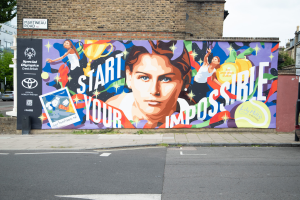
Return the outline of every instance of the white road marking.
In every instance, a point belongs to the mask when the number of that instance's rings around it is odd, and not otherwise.
[[[0,153],[0,155],[8,155],[10,153]]]
[[[161,146],[157,147],[156,146],[154,147],[145,147],[131,148],[118,148],[114,149],[100,150],[93,150],[98,152],[113,151],[119,151],[134,150],[146,149],[157,148],[166,148],[164,147],[159,147]]]
[[[38,152],[36,153],[15,153],[15,155],[35,155],[50,154],[99,154],[96,152]]]
[[[55,195],[56,197],[71,198],[85,199],[94,200],[161,200],[161,194],[89,194],[85,195]]]
[[[180,150],[180,155],[208,155],[206,154],[183,154],[182,150],[181,152]]]
[[[108,157],[111,153],[102,153],[100,156]]]

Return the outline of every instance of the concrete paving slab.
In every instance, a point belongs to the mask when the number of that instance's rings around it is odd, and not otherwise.
[[[120,135],[98,135],[98,139],[116,139],[120,138]]]
[[[212,139],[221,138],[223,137],[219,134],[217,133],[210,133],[208,134]]]
[[[164,132],[163,137],[174,137],[174,134],[172,133],[165,133]]]
[[[211,144],[216,145],[253,145],[258,144],[267,146],[271,144],[275,145],[294,146],[300,145],[300,143],[294,141],[294,134],[282,134],[270,133],[266,134],[248,133],[192,133],[182,134],[165,133],[163,134],[143,134],[139,135],[131,134],[91,134],[93,135],[59,134],[23,135],[18,135],[0,136],[0,150],[25,149],[53,149],[57,150],[62,149],[82,149],[105,148],[123,146],[133,146],[150,145],[164,143],[175,145],[196,145],[201,146],[205,145],[210,146]]]

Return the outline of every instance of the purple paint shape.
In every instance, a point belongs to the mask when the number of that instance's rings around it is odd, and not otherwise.
[[[224,123],[218,126],[214,127],[215,128],[228,128],[227,122],[224,122]]]
[[[269,108],[271,115],[271,121],[269,127],[270,128],[276,128],[276,117],[274,117],[274,115],[276,112],[276,105],[272,106],[269,107]]]
[[[241,42],[235,42],[235,44],[239,46],[243,46],[243,43]]]
[[[147,121],[148,120],[142,120],[138,122],[136,126],[135,122],[134,124],[136,127],[137,128],[142,128],[146,125]]]
[[[237,126],[234,119],[229,119],[227,123],[227,126],[231,128],[237,128]]]
[[[149,53],[150,54],[152,54],[152,49],[150,44],[149,41],[141,40],[136,40],[132,41],[135,46],[140,46],[145,48]]]
[[[228,49],[226,49],[230,47],[230,46],[228,42],[218,42],[219,47],[221,48],[226,55],[227,56],[229,56],[229,52],[230,53]]]
[[[270,102],[274,100],[277,100],[277,92],[273,93],[275,94],[272,94],[268,100],[268,102]]]
[[[195,125],[203,123],[205,121],[200,120],[196,120],[192,122],[191,121],[190,125]]]
[[[201,51],[203,48],[203,41],[195,41],[197,42],[192,42],[194,43],[198,46]]]
[[[180,56],[182,55],[184,47],[184,43],[183,40],[178,40],[175,46],[176,48],[174,52],[173,57],[172,56],[171,60],[175,60],[176,59]],[[176,42],[175,40],[174,44]]]
[[[114,47],[115,47],[114,50],[114,51],[118,51],[118,50],[123,52],[126,48],[125,48],[124,44],[119,41],[113,41],[111,42]]]

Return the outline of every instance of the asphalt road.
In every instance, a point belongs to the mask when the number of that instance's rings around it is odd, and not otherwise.
[[[184,151],[180,154],[178,150],[168,151],[164,177],[163,200],[178,200],[183,199],[187,200],[206,199],[214,199],[231,200],[235,199],[248,200],[260,199],[269,200],[300,199],[300,189],[299,185],[300,175],[300,148],[295,148],[263,147],[259,148],[255,147],[214,147],[207,148],[203,147],[196,150]]]
[[[270,147],[205,147],[197,148],[191,147],[181,148],[165,148],[138,149],[120,149],[113,151],[13,151],[0,151],[0,199],[6,200],[31,199],[52,199],[57,200],[62,199],[128,200],[156,200],[161,199],[165,200],[232,199],[290,199],[300,199],[300,190],[298,186],[300,165],[300,148],[292,147],[288,148]]]
[[[3,101],[0,97],[0,113],[5,116],[7,116],[6,113],[8,111],[12,111],[13,109],[13,107],[14,101]]]
[[[11,152],[0,152],[1,153],[10,153],[7,155],[4,154],[0,155],[0,200],[24,200],[30,199],[34,200],[63,199],[75,199],[55,196],[97,194],[161,194],[163,185],[163,178],[166,152],[166,148],[157,148],[147,150],[131,150],[111,152],[110,156],[99,156],[105,152],[85,151],[81,151],[77,153],[73,151],[64,151],[63,153],[49,152],[51,154],[15,154],[18,153],[40,153],[35,151]]]

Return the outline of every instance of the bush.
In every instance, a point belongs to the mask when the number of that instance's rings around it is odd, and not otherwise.
[[[279,52],[279,60],[280,60],[284,61],[280,63],[278,67],[278,69],[281,69],[285,66],[294,65],[295,63],[294,59],[291,58],[287,52]]]

